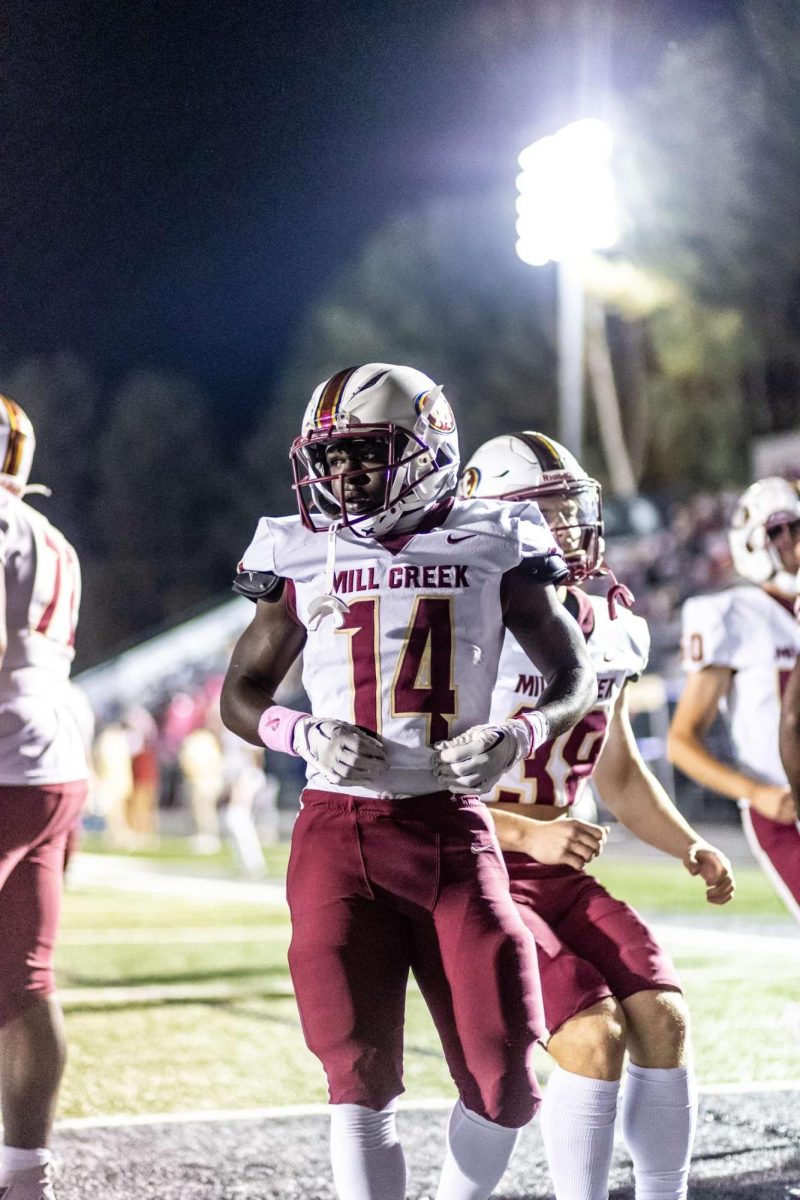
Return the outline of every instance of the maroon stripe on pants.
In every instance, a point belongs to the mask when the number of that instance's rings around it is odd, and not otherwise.
[[[50,995],[55,989],[53,955],[60,916],[66,846],[69,835],[84,805],[87,789],[85,781],[35,787],[0,785],[0,1027],[17,1016],[34,1000]]]
[[[534,945],[509,895],[507,876],[488,812],[478,799],[440,793],[400,800],[381,800],[308,790],[293,835],[287,883],[293,930],[289,961],[306,1042],[325,1067],[331,1103],[355,1103],[379,1110],[402,1091],[402,1046],[405,994],[409,971],[413,970],[437,1026],[449,1067],[466,1107],[488,1119],[513,1128],[528,1123],[538,1107],[539,1095],[532,1064],[533,1047],[545,1031]]]

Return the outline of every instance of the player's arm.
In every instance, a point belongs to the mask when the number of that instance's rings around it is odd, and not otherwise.
[[[734,881],[731,866],[726,856],[701,838],[680,813],[664,789],[642,759],[637,747],[629,716],[627,689],[623,689],[616,703],[609,727],[608,737],[594,771],[593,778],[602,801],[615,817],[642,841],[681,860],[691,875],[700,874],[706,883],[708,902],[715,904],[725,904],[733,897]]]
[[[668,754],[671,762],[688,776],[707,788],[734,800],[746,799],[762,814],[778,821],[792,821],[794,816],[790,793],[785,788],[759,782],[744,772],[717,759],[708,749],[704,741],[717,715],[722,698],[728,693],[734,672],[731,668],[712,665],[689,675],[672,719],[668,740]]]
[[[779,735],[781,759],[786,772],[797,816],[800,818],[800,660],[799,658],[790,675],[782,700]]]
[[[303,648],[306,637],[305,629],[292,617],[284,590],[279,599],[273,602],[258,600],[251,623],[236,643],[223,685],[220,703],[222,719],[228,728],[249,743],[263,748],[264,742],[259,733],[259,723],[265,710],[275,705],[275,692]]]
[[[607,834],[606,827],[569,817],[545,821],[520,813],[518,805],[508,806],[501,803],[487,804],[491,812],[500,847],[505,851],[521,852],[545,865],[568,865],[580,870],[601,853],[605,845]]]
[[[221,716],[227,727],[251,744],[302,757],[333,784],[360,784],[373,779],[385,769],[385,750],[377,735],[334,717],[318,716],[287,709],[275,703],[275,692],[305,644],[306,632],[291,613],[285,589],[281,589],[278,599],[257,601],[254,619],[235,646],[221,694]]]
[[[590,708],[597,695],[596,677],[579,627],[558,601],[554,587],[533,578],[523,564],[504,575],[502,593],[504,622],[543,675],[546,685],[537,708],[500,724],[477,725],[452,739],[435,744],[432,768],[440,783],[452,791],[469,794],[488,792],[509,768],[521,759],[531,757],[539,746],[571,728]]]
[[[503,582],[504,623],[542,674],[547,684],[536,708],[547,720],[549,740],[569,730],[582,718],[596,700],[597,692],[596,674],[590,660],[584,637],[578,625],[560,602],[554,586],[541,584],[527,574],[524,564],[505,574]]]

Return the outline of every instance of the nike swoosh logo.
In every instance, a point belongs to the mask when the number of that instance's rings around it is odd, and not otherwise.
[[[494,847],[491,845],[471,845],[471,850],[473,854],[479,854],[488,851],[493,851]]]
[[[457,536],[453,534],[448,534],[446,539],[448,543],[455,544],[479,535],[476,533],[469,533],[463,535]]]

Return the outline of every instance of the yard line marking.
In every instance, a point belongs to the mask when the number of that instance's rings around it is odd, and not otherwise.
[[[199,1122],[232,1122],[281,1119],[311,1116],[327,1116],[331,1109],[326,1102],[257,1108],[193,1110],[175,1113],[149,1114],[127,1114],[61,1119],[56,1124],[56,1129],[60,1131],[112,1127],[169,1125]],[[758,1082],[756,1083],[708,1084],[698,1086],[700,1094],[714,1095],[800,1091],[800,1080]],[[399,1100],[400,1111],[450,1111],[454,1102],[454,1096],[419,1100]]]

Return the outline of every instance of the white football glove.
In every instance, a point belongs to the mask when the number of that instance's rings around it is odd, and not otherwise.
[[[538,711],[522,719],[515,719],[499,724],[476,725],[455,738],[434,744],[433,773],[441,784],[452,792],[462,794],[487,793],[510,767],[523,758],[529,757],[537,747],[547,740],[548,730],[547,719]]]
[[[334,719],[320,719],[305,715],[295,725],[292,737],[292,745],[295,752],[317,768],[331,784],[365,784],[382,774],[386,767],[386,756],[384,747],[377,735],[371,734],[352,724]]]

